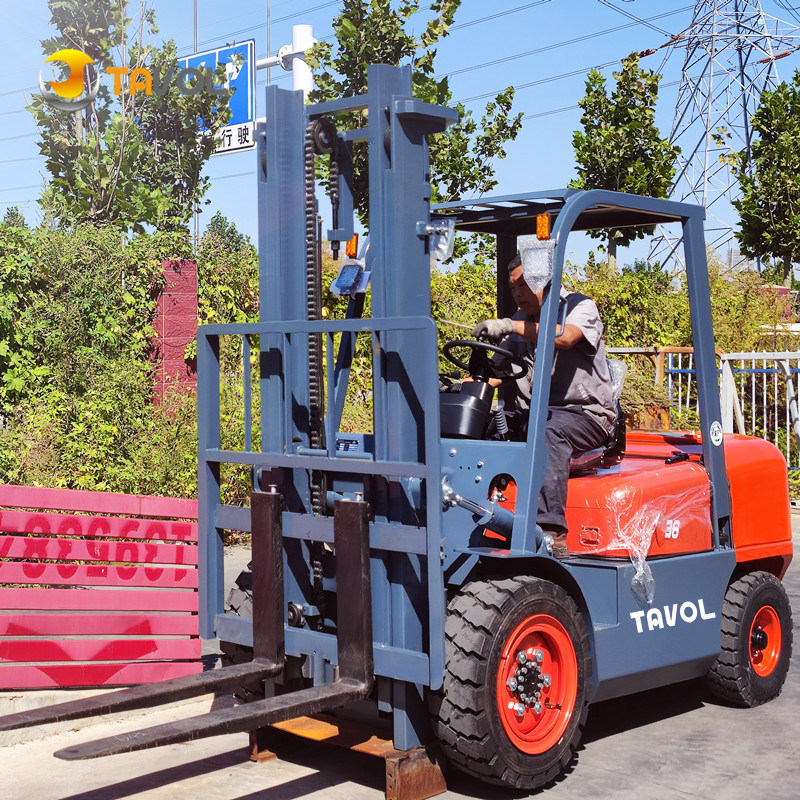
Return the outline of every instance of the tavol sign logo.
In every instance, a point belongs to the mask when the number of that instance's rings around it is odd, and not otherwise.
[[[91,57],[82,51],[74,49],[63,49],[54,53],[46,59],[45,63],[60,62],[66,65],[70,71],[64,80],[46,80],[40,70],[39,87],[45,101],[53,107],[66,111],[79,111],[93,102],[99,92],[100,74],[92,66],[95,62]],[[226,93],[226,85],[216,86],[214,70],[208,67],[197,68],[189,67],[179,70],[173,65],[162,78],[157,70],[153,71],[145,67],[130,69],[126,67],[109,67],[105,73],[114,77],[113,93],[120,96],[123,91],[122,78],[127,77],[128,90],[132,96],[138,93],[164,95],[173,81],[184,95],[195,95],[205,91],[218,97]],[[50,90],[46,85],[49,81]]]
[[[53,62],[65,63],[69,70],[68,76],[62,81],[50,80],[50,91],[46,88],[43,74],[44,66],[39,75],[39,85],[41,93],[46,102],[57,109],[65,111],[78,111],[92,103],[97,96],[100,76],[92,67],[94,60],[84,52],[76,49],[63,49],[54,53],[45,60],[45,64]]]

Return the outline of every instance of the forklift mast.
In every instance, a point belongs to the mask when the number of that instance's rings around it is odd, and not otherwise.
[[[436,327],[430,317],[430,193],[427,136],[457,119],[457,112],[413,99],[410,67],[369,66],[367,94],[304,106],[301,94],[267,86],[266,120],[258,129],[260,321],[257,325],[204,326],[198,334],[199,522],[203,543],[200,558],[201,636],[247,645],[254,644],[251,621],[223,613],[222,532],[226,529],[250,530],[248,510],[223,506],[220,499],[221,464],[245,464],[255,468],[257,489],[279,486],[284,498],[283,533],[287,558],[286,597],[303,607],[305,615],[324,617],[318,598],[309,593],[306,542],[333,543],[333,520],[315,500],[314,492],[354,498],[363,494],[365,479],[371,484],[373,568],[372,604],[377,674],[401,679],[380,688],[394,708],[423,707],[421,686],[442,680],[445,597],[440,564],[438,484],[440,479]],[[313,178],[314,140],[324,137],[338,164],[338,214],[342,227],[327,232],[328,241],[348,240],[353,234],[352,146],[359,140],[367,143],[369,175],[369,244],[365,267],[371,278],[372,319],[358,319],[363,297],[351,299],[348,320],[320,321],[310,313],[309,263],[316,257],[316,245],[308,246],[317,225]],[[374,433],[359,440],[356,452],[336,445],[356,338],[359,333],[372,338]],[[244,343],[246,452],[224,451],[220,444],[219,338],[240,337]],[[336,662],[336,637],[307,626],[286,629],[286,654],[313,657],[316,681]],[[261,446],[253,449],[250,435],[252,382],[249,359],[251,345],[259,354]],[[329,125],[339,114],[362,115],[365,126],[338,135]],[[315,337],[325,339],[325,366],[314,375]],[[416,745],[410,722],[395,733],[400,747]],[[313,405],[328,402],[321,433],[315,437]],[[321,474],[328,478],[323,487],[312,485]]]

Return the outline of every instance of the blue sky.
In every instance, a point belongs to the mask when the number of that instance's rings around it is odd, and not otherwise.
[[[609,77],[621,58],[631,52],[657,47],[692,22],[692,0],[547,0],[492,0],[464,0],[455,20],[456,28],[438,49],[437,74],[450,74],[454,100],[464,100],[478,117],[487,98],[476,99],[510,85],[519,86],[514,107],[526,116],[520,137],[508,146],[508,158],[497,165],[498,193],[504,194],[565,186],[575,173],[571,137],[581,115],[575,104],[583,94],[586,71],[596,65]],[[24,91],[35,88],[42,63],[40,40],[52,34],[46,0],[23,3],[0,0],[0,50],[8,67],[0,92],[0,124],[3,132],[0,153],[0,215],[10,205],[21,205],[30,223],[38,221],[37,199],[46,173],[37,148],[35,127],[25,107]],[[254,239],[257,225],[254,151],[214,157],[205,168],[213,184],[201,222],[201,229],[218,209]],[[241,0],[225,3],[215,0],[197,0],[199,50],[254,38],[258,56],[267,55],[266,0]],[[271,52],[290,41],[292,24],[312,24],[316,38],[331,37],[333,18],[342,3],[318,0],[271,0]],[[175,38],[181,55],[192,52],[193,28],[193,0],[151,0],[160,30],[159,38]],[[665,64],[657,120],[663,135],[670,133],[684,51],[675,50]],[[781,78],[789,78],[800,62],[795,54],[778,62]],[[786,19],[787,15],[774,0],[763,0],[764,12]],[[274,68],[271,80],[290,88],[290,74]],[[258,73],[257,104],[262,107],[265,72]],[[663,51],[642,62],[654,70],[662,64]],[[583,258],[587,246],[576,239],[573,258]],[[643,25],[627,17],[626,12],[651,22]]]

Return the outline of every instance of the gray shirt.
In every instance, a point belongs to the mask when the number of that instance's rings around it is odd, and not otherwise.
[[[582,294],[561,289],[560,304],[566,303],[566,323],[578,327],[584,336],[574,347],[565,350],[555,349],[549,400],[550,406],[578,406],[607,432],[612,434],[617,416],[616,402],[613,396],[613,386],[603,339],[604,328],[594,301]],[[517,409],[527,411],[530,406],[536,343],[512,333],[500,346],[525,359],[529,366],[526,374],[515,381],[506,380],[501,390],[505,407],[509,411]],[[526,320],[524,313],[519,310],[512,319]],[[501,365],[507,361],[504,356],[495,356]]]

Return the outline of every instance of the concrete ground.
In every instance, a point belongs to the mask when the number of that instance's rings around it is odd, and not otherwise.
[[[762,795],[774,800],[796,800],[800,795],[800,670],[796,657],[781,696],[775,701],[751,710],[727,708],[709,701],[700,682],[688,682],[592,706],[576,767],[564,780],[545,791],[547,800],[601,798],[620,800],[671,800],[681,798],[707,798],[711,800],[749,800]],[[283,735],[275,748],[279,759],[257,765],[248,760],[247,735],[238,734],[91,761],[65,762],[52,757],[53,751],[81,742],[208,711],[213,701],[209,699],[136,717],[101,722],[85,729],[51,734],[42,739],[0,747],[0,797],[8,800],[118,800],[141,797],[150,800],[306,800],[379,800],[384,791],[383,761],[372,757]],[[488,787],[452,771],[448,777],[449,791],[441,798],[523,798],[528,794]],[[795,563],[784,580],[793,608],[796,632],[800,621],[800,567]],[[247,553],[237,552],[228,561],[231,572],[247,559]],[[800,515],[792,515],[796,550],[800,542]],[[208,659],[213,661],[213,648],[208,646]]]

